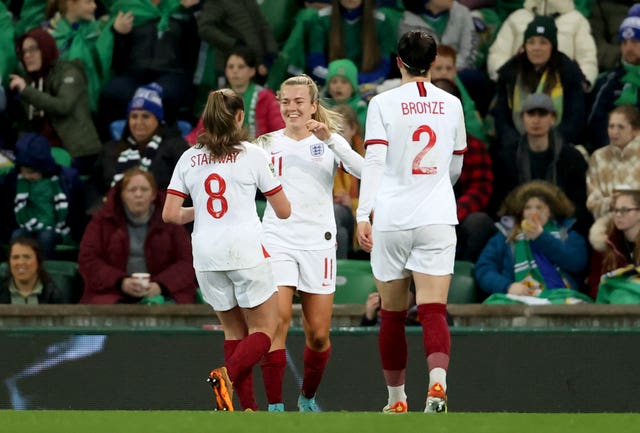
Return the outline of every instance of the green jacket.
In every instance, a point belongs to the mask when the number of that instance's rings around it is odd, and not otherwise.
[[[21,95],[22,101],[26,106],[31,105],[44,111],[60,139],[64,148],[74,157],[98,154],[102,146],[92,119],[89,104],[87,78],[81,61],[77,59],[71,61],[57,60],[44,82],[44,91],[40,91],[30,85],[25,88]]]
[[[7,88],[9,74],[13,73],[17,63],[17,61],[13,47],[15,46],[15,33],[11,14],[3,3],[0,3],[0,46],[4,47],[0,51],[0,80]]]

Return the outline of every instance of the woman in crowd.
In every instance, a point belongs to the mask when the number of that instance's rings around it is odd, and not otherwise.
[[[309,76],[301,75],[286,79],[279,89],[280,110],[286,125],[284,129],[259,137],[258,143],[271,153],[276,176],[280,179],[292,203],[292,214],[288,220],[278,220],[271,207],[267,206],[263,221],[266,247],[270,254],[276,283],[279,290],[279,300],[282,325],[277,332],[270,352],[263,363],[263,377],[266,381],[267,395],[270,411],[283,411],[282,392],[282,379],[286,365],[285,348],[286,335],[291,322],[293,295],[297,292],[301,299],[305,337],[303,384],[297,405],[301,411],[318,411],[315,396],[331,353],[330,331],[336,272],[336,228],[332,193],[336,168],[340,162],[346,170],[359,177],[364,159],[338,134],[339,116],[319,104],[319,88]]]
[[[615,108],[609,115],[608,130],[609,144],[593,152],[590,158],[587,174],[587,207],[596,219],[606,216],[610,210],[613,190],[621,184],[636,189],[640,189],[640,110],[632,105],[625,104]]]
[[[520,186],[506,198],[500,213],[508,218],[503,218],[498,231],[489,241],[483,250],[475,265],[474,271],[480,289],[489,294],[495,293],[532,296],[538,296],[545,290],[567,288],[579,290],[579,277],[587,263],[587,247],[584,238],[572,229],[574,206],[566,196],[557,186],[545,181],[531,181]]]
[[[225,367],[215,368],[209,376],[219,410],[234,410],[231,398],[231,382],[236,390],[243,408],[257,411],[251,376],[252,368],[268,352],[278,325],[278,297],[267,253],[262,244],[262,232],[255,205],[256,189],[260,189],[269,202],[271,211],[278,218],[287,218],[291,212],[291,207],[279,181],[272,173],[267,153],[246,141],[247,133],[243,128],[244,106],[242,98],[231,89],[223,89],[210,93],[203,115],[204,132],[199,135],[199,143],[184,153],[175,168],[163,214],[164,220],[175,224],[194,222],[193,241],[193,264],[204,299],[212,306],[223,326],[225,337],[224,349]],[[193,207],[182,207],[186,196],[191,196]]]
[[[137,167],[126,170],[121,180],[109,191],[105,205],[94,214],[80,243],[79,268],[85,284],[84,293],[80,302],[98,304],[133,303],[162,303],[166,302],[191,303],[195,302],[196,282],[192,262],[190,239],[185,228],[164,223],[161,216],[165,193],[159,191],[152,173]],[[149,284],[132,277],[134,273],[149,273]]]
[[[0,282],[0,304],[59,304],[66,303],[63,292],[58,288],[44,268],[44,257],[37,240],[25,237],[18,237],[11,242],[9,248],[9,272]]]
[[[599,286],[601,282],[601,276],[611,272],[615,275],[616,271],[622,268],[640,266],[640,189],[618,189],[613,192],[609,216],[599,219],[592,227],[590,233],[589,240],[595,251],[592,257],[591,268],[589,279],[589,295],[600,300]],[[640,292],[640,282],[636,278],[635,289],[636,294],[634,303],[638,303]],[[618,303],[612,292],[608,296],[610,303]]]

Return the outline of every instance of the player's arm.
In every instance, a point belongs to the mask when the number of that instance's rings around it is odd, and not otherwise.
[[[358,178],[361,178],[362,170],[364,162],[364,158],[354,150],[351,147],[347,141],[337,134],[333,134],[326,140],[324,140],[325,144],[333,151],[342,163],[345,170]]]
[[[461,105],[457,108],[459,108],[458,124],[456,130],[456,134],[453,155],[450,163],[449,172],[451,183],[454,186],[461,174],[463,165],[463,157],[467,150],[466,129],[464,122],[464,117]]]
[[[373,242],[371,222],[370,217],[374,207],[375,200],[381,179],[383,175],[386,158],[387,149],[387,145],[379,144],[375,144],[367,147],[361,181],[358,207],[356,212],[357,228],[357,239],[359,244],[365,251],[370,252],[373,247]]]
[[[184,201],[185,195],[173,190],[168,190],[168,192],[162,213],[163,222],[181,225],[194,221],[194,207],[183,207],[182,205]]]
[[[265,194],[267,200],[272,207],[276,215],[280,219],[286,219],[290,216],[291,212],[291,205],[283,189],[279,188],[277,192],[270,194]]]

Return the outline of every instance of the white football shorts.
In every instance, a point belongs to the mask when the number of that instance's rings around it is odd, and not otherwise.
[[[336,264],[336,251],[334,247],[328,249],[311,251],[288,249],[273,246],[268,249],[271,258],[271,262],[276,286],[289,286],[296,287],[298,291],[316,294],[330,294],[335,292]]]
[[[412,271],[435,276],[452,274],[455,260],[456,238],[455,227],[451,225],[428,225],[408,230],[396,231],[376,231],[374,224],[373,237],[374,246],[371,255],[372,270],[376,279],[385,282],[410,277]]]
[[[271,265],[268,261],[255,267],[231,271],[196,271],[196,275],[203,298],[209,304],[217,311],[227,311],[237,306],[244,308],[252,308],[260,305],[270,298],[278,290],[274,282]]]

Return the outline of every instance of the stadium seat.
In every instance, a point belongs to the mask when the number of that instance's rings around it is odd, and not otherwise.
[[[461,304],[478,303],[477,292],[473,273],[474,264],[472,262],[456,260],[454,267],[454,273],[451,282],[448,298],[448,304]]]
[[[124,131],[126,124],[126,119],[120,119],[112,122],[109,127],[110,133],[113,140],[120,140]],[[193,128],[191,124],[187,121],[182,120],[178,120],[177,124],[181,134],[183,137],[190,133]]]
[[[370,261],[365,260],[341,259],[337,261],[336,291],[334,297],[334,304],[364,304],[369,294],[376,291],[375,282],[371,269]]]
[[[78,266],[77,262],[56,260],[49,260],[44,262],[44,267],[51,277],[57,287],[63,291],[66,303],[77,303],[81,297],[83,286],[82,278],[78,270]],[[8,275],[9,269],[7,261],[0,263],[0,276]]]
[[[51,147],[51,154],[56,163],[64,167],[71,167],[72,158],[68,151],[62,148],[58,147]]]

